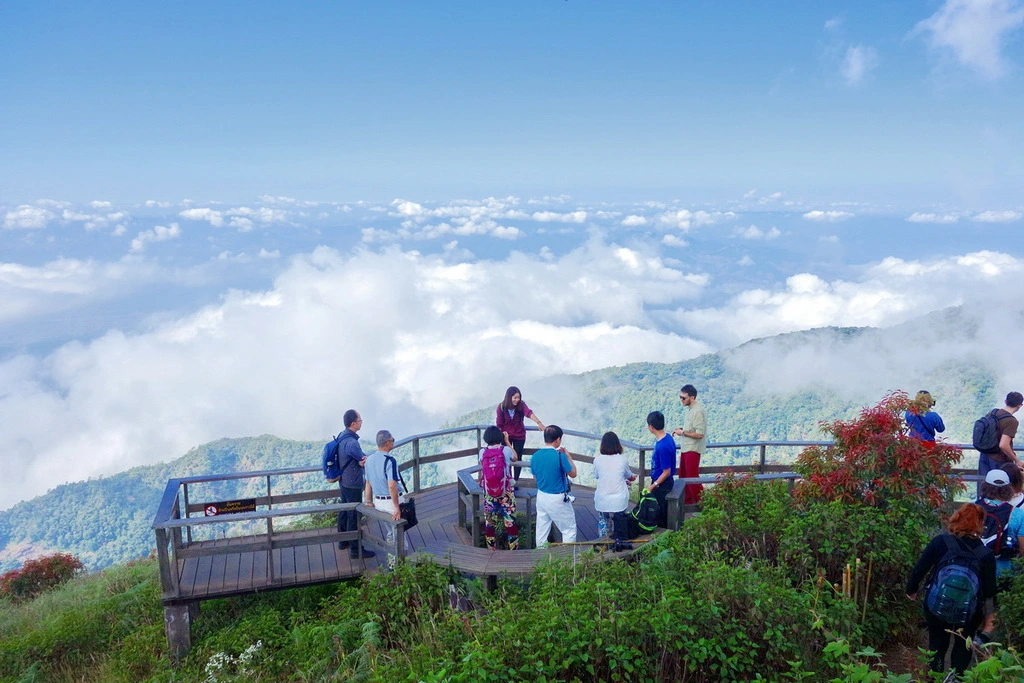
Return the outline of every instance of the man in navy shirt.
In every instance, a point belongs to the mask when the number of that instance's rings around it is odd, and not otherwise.
[[[365,454],[361,450],[357,433],[362,425],[361,415],[355,409],[348,409],[343,416],[345,430],[340,437],[338,452],[341,477],[339,483],[342,503],[361,503],[363,499]],[[360,514],[354,510],[341,510],[338,515],[338,532],[355,531],[358,527]],[[351,558],[360,558],[360,541],[340,542],[339,548],[349,548]],[[375,552],[363,549],[361,557],[373,557]]]
[[[665,432],[665,416],[659,411],[652,411],[647,417],[647,423],[648,429],[656,439],[655,445],[652,457],[650,474],[652,481],[648,489],[658,501],[660,506],[659,513],[658,526],[667,528],[667,506],[666,497],[673,487],[673,470],[675,466],[676,454],[676,446],[672,437]]]

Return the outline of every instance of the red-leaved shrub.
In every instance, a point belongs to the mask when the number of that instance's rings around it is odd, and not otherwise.
[[[65,583],[84,569],[82,562],[70,553],[58,553],[26,561],[20,569],[12,570],[0,576],[0,595],[16,602],[28,600],[43,592]]]
[[[862,503],[883,509],[896,504],[927,512],[936,510],[965,488],[951,469],[963,457],[960,449],[944,443],[926,444],[910,436],[903,418],[904,412],[917,413],[922,408],[901,391],[887,394],[876,406],[863,409],[858,419],[821,423],[822,431],[833,436],[833,445],[808,447],[800,455],[794,469],[804,477],[797,489],[797,495],[806,500],[834,500]]]

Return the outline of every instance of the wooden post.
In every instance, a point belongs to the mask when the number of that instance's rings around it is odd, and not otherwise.
[[[678,478],[673,483],[673,490],[666,496],[667,516],[667,529],[675,531],[681,528],[684,516],[683,512],[682,497],[685,487]]]
[[[760,454],[759,461],[759,473],[764,474],[766,465],[766,454],[767,444],[761,443],[759,449]]]
[[[638,473],[639,477],[638,481],[641,489],[643,488],[645,480],[648,474],[646,466],[645,449],[641,448],[639,452]]]
[[[172,579],[172,576],[177,573],[172,568],[168,552],[168,535],[165,529],[157,528],[155,531],[157,544],[156,548],[157,552],[160,578],[162,592],[177,594],[177,582]]]
[[[460,477],[457,482],[458,499],[457,503],[458,525],[462,528],[466,528],[468,523],[467,516],[467,511],[464,496],[469,493],[465,488]]]
[[[405,546],[405,524],[395,524],[394,538],[395,540],[395,556],[398,560],[404,558],[406,553]]]
[[[183,488],[184,516],[186,519],[190,517],[189,511],[189,507],[188,484],[184,482]],[[187,542],[190,546],[192,543],[192,533],[191,526],[186,527],[186,536]]]
[[[471,521],[471,536],[475,547],[485,547],[483,540],[480,519],[480,511],[481,497],[479,493],[473,493],[471,496],[472,504]]]
[[[419,447],[420,443],[419,438],[415,438],[412,444],[413,458],[414,467],[413,465],[413,481],[414,483],[413,492],[420,492],[420,449]]]
[[[164,606],[165,630],[172,660],[176,665],[187,655],[191,647],[190,625],[193,615],[198,613],[198,606],[194,603],[168,604]]]

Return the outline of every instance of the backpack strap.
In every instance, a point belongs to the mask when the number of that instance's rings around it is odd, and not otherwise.
[[[953,534],[948,533],[943,535],[948,551],[953,552],[961,552],[966,549],[971,551],[980,562],[984,560],[989,551],[983,543],[975,547],[967,547],[965,543],[958,537]]]
[[[392,463],[393,471],[398,477],[398,481],[402,483],[403,494],[407,494],[408,490],[397,464],[397,459],[389,454],[385,454],[384,473],[385,479],[389,481],[391,480],[388,476],[388,468],[389,462]]]
[[[924,413],[916,415],[921,426],[917,431],[923,435],[928,437],[928,429],[927,424],[924,418]]]

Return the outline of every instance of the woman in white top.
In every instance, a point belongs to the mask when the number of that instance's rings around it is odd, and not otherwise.
[[[629,504],[629,493],[628,484],[637,478],[630,469],[618,436],[610,430],[603,435],[600,447],[600,454],[593,463],[597,485],[594,496],[595,510],[599,512],[598,529],[600,537],[607,537],[611,529],[611,521],[615,513],[625,511]]]

